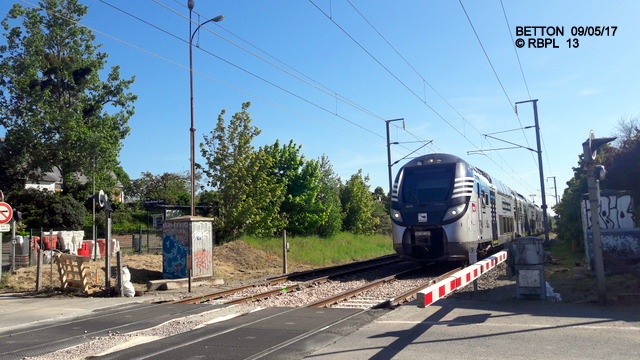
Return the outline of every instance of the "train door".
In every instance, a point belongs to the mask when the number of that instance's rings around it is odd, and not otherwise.
[[[484,200],[484,190],[481,190],[480,184],[476,177],[476,186],[477,202],[476,200],[477,205],[473,203],[473,212],[478,213],[473,216],[477,216],[478,224],[478,233],[479,231],[478,240],[479,242],[483,242],[484,236],[484,231],[483,233],[484,225],[484,216],[486,213],[486,208]]]
[[[490,202],[491,214],[491,225],[492,239],[495,243],[498,239],[498,227],[497,220],[496,197],[496,193],[495,189],[491,188],[490,191],[489,197]]]
[[[492,239],[491,221],[492,215],[491,217],[492,209],[491,202],[489,194],[489,188],[484,184],[477,184],[478,201],[478,205],[479,235],[479,241],[484,242],[488,241]]]
[[[525,206],[524,217],[524,231],[527,236],[530,236],[532,233],[530,224],[529,209],[529,208]]]
[[[520,237],[520,201],[517,196],[513,195],[513,224],[514,238]]]

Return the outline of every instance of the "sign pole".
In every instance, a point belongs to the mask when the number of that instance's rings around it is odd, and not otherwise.
[[[12,243],[11,248],[11,271],[15,271],[15,261],[16,241],[16,223],[15,219],[11,221],[12,225],[11,242]]]
[[[4,194],[0,190],[0,225],[4,226],[0,231],[0,281],[2,278],[3,254],[3,250],[2,241],[3,235],[2,233],[10,230],[7,228],[5,228],[11,220],[13,216],[13,211],[12,207],[8,204],[4,202]]]

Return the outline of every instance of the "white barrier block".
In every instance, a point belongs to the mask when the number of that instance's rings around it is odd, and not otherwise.
[[[483,274],[503,262],[507,260],[507,251],[502,250],[498,253],[465,268],[459,271],[435,284],[431,285],[417,293],[417,306],[423,308],[428,306],[452,292],[466,285],[472,281],[478,278]]]

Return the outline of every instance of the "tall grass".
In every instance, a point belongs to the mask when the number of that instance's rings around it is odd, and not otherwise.
[[[300,237],[287,237],[290,251],[286,254],[289,261],[316,266],[325,266],[344,263],[356,260],[362,260],[394,253],[390,236],[382,235],[365,236],[348,233],[340,233],[330,238],[324,238],[316,236]],[[282,238],[266,238],[244,237],[240,239],[254,247],[281,257],[282,253]]]
[[[573,270],[579,264],[584,264],[586,260],[584,250],[582,249],[576,248],[575,243],[572,239],[565,239],[557,238],[552,244],[549,250],[554,260],[555,265],[568,270],[563,272],[551,272],[547,271],[547,278],[550,280],[568,280],[572,278]]]

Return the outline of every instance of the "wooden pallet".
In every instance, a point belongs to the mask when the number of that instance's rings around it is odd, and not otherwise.
[[[55,254],[59,274],[63,291],[68,291],[73,290],[77,291],[88,292],[91,282],[88,262],[91,260],[87,257],[65,254]]]

